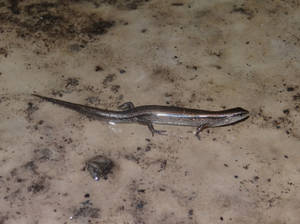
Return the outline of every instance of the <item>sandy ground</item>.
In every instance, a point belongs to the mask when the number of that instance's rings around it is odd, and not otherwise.
[[[63,1],[5,0],[0,2],[0,224],[23,223],[37,224],[42,223],[109,223],[136,224],[181,223],[206,224],[210,223],[251,224],[263,223],[278,224],[300,224],[300,62],[300,1],[231,1],[214,1],[106,0],[69,0]],[[134,124],[109,125],[33,97],[34,93],[101,108],[116,109],[122,102],[131,101],[138,105],[149,104],[172,105],[212,110],[242,106],[251,112],[250,119],[236,125],[205,130],[200,142],[193,135],[194,129],[188,127],[156,126],[167,131],[167,136],[152,136],[145,126]],[[106,180],[94,181],[84,168],[86,161],[97,155],[103,155],[111,159],[115,165]]]

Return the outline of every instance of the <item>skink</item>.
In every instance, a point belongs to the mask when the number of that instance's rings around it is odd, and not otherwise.
[[[169,106],[151,105],[137,106],[136,108],[132,102],[127,102],[119,106],[120,111],[107,110],[73,103],[61,100],[35,94],[31,94],[42,99],[62,106],[92,117],[112,123],[131,123],[133,122],[148,126],[148,127],[152,134],[165,134],[166,130],[156,130],[153,126],[153,124],[162,124],[169,125],[188,126],[197,127],[196,135],[200,140],[200,132],[206,128],[216,127],[234,124],[249,117],[249,111],[239,107],[220,111],[211,111]]]

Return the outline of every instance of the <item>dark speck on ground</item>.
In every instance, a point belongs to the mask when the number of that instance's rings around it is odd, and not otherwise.
[[[183,6],[184,4],[185,3],[181,3],[177,2],[179,3],[173,3],[170,5],[175,6]]]
[[[287,115],[288,115],[290,111],[288,110],[290,109],[287,109],[283,110],[283,113]]]
[[[110,74],[108,75],[107,75],[103,81],[103,85],[106,85],[114,80],[115,80],[116,76],[115,74]]]
[[[239,13],[247,16],[247,20],[248,18],[249,20],[253,18],[254,14],[252,10],[242,7],[237,7],[239,6],[234,5],[233,10],[232,9],[231,13]]]
[[[39,109],[37,106],[36,106],[31,102],[30,101],[27,105],[27,109],[25,111],[27,115],[27,119],[30,120],[32,120],[32,114]]]
[[[259,176],[254,176],[253,180],[254,179],[256,181],[260,180],[259,179]]]
[[[100,216],[100,209],[98,208],[94,208],[92,203],[88,200],[82,203],[81,203],[80,207],[74,210],[74,216],[73,214],[72,219],[76,219],[80,217],[93,218],[99,218]]]
[[[69,87],[70,86],[74,87],[79,85],[79,80],[76,78],[69,78],[66,80],[66,84],[65,87]]]
[[[103,71],[104,70],[101,66],[97,65],[95,68],[95,71],[98,72],[99,71]]]
[[[136,208],[140,210],[143,209],[146,203],[147,202],[142,201],[138,201],[136,205]]]

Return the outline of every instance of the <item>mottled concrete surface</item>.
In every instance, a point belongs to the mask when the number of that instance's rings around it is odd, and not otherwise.
[[[0,224],[23,223],[104,223],[141,224],[175,223],[292,224],[300,224],[300,118],[300,0],[272,1],[218,1],[102,0],[67,0],[63,1],[1,0],[0,5]],[[31,96],[33,92],[74,102],[104,108],[114,109],[123,102],[132,101],[137,105],[148,104],[173,105],[213,110],[240,106],[249,110],[252,117],[237,125],[206,130],[199,142],[193,135],[194,129],[186,127],[158,127],[169,131],[167,136],[152,136],[146,127],[134,124],[124,124],[113,126],[87,118],[75,112],[40,100]],[[97,155],[102,155],[111,159],[116,164],[106,180],[94,181],[84,167],[86,161]]]

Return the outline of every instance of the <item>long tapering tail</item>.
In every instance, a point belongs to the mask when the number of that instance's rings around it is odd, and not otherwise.
[[[117,116],[117,117],[121,118],[122,116],[119,111],[111,111],[97,108],[79,104],[69,102],[61,100],[43,96],[36,94],[32,94],[33,96],[38,97],[44,100],[57,104],[66,108],[68,108],[88,116],[94,116],[101,119],[108,119],[113,118]]]

